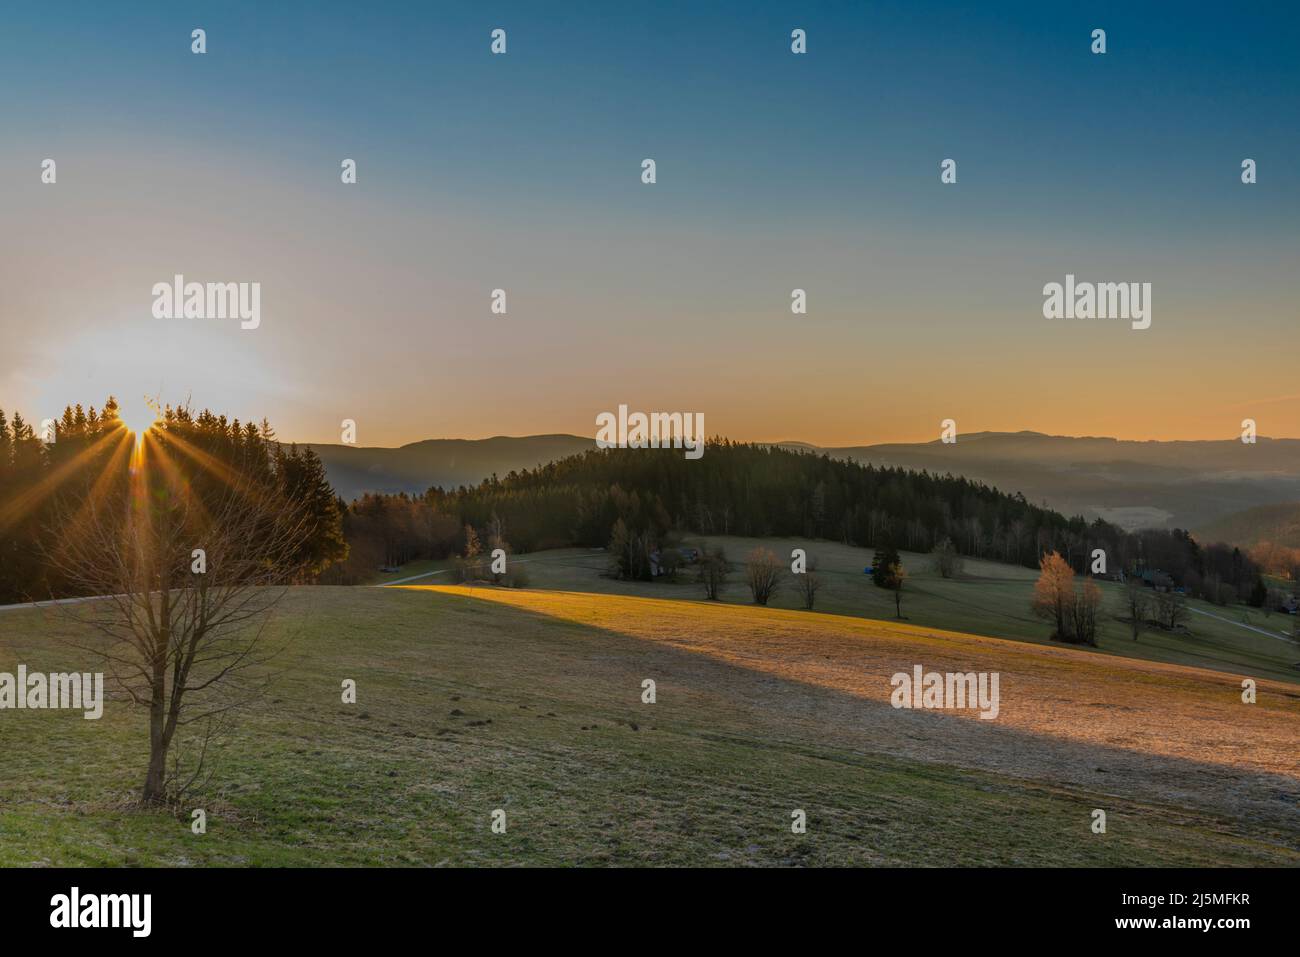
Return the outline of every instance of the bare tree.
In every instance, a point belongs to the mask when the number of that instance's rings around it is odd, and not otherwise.
[[[945,537],[933,549],[936,569],[944,579],[951,579],[961,574],[963,567],[963,560],[955,545],[950,538]]]
[[[1016,565],[1020,563],[1023,544],[1026,536],[1026,529],[1025,522],[1018,518],[1011,522],[1007,530],[1008,543],[1011,550],[1008,557],[1010,561],[1014,561]]]
[[[1171,589],[1156,591],[1157,618],[1161,626],[1167,630],[1175,631],[1187,621],[1188,615],[1186,600],[1183,595]]]
[[[823,584],[817,573],[817,562],[814,556],[808,556],[806,566],[806,570],[794,575],[795,589],[803,602],[805,609],[810,611],[814,610],[815,599]]]
[[[1043,556],[1040,561],[1041,575],[1036,583],[1031,606],[1036,615],[1053,623],[1052,640],[1096,645],[1098,626],[1098,611],[1103,600],[1099,586],[1089,576],[1077,589],[1074,584],[1074,573],[1066,560],[1054,551]]]
[[[647,533],[630,531],[623,519],[619,518],[615,522],[611,532],[611,539],[607,549],[610,555],[611,561],[609,572],[614,577],[625,580],[649,580],[651,576],[649,539]]]
[[[1140,633],[1146,626],[1151,607],[1150,597],[1142,580],[1136,576],[1128,576],[1123,595],[1124,608],[1128,615],[1132,631],[1132,637],[1134,641],[1138,640]]]
[[[781,573],[781,566],[772,550],[757,547],[747,555],[746,582],[750,589],[754,602],[759,605],[766,605],[778,586]]]
[[[897,618],[902,619],[901,610],[901,595],[907,575],[897,549],[890,543],[883,543],[876,551],[873,558],[872,571],[873,583],[879,587],[892,591],[894,596]]]
[[[729,564],[723,547],[719,546],[713,550],[706,547],[702,551],[702,555],[698,575],[698,581],[704,585],[707,599],[717,601],[725,587],[729,571]]]
[[[1101,593],[1098,585],[1088,576],[1079,588],[1074,591],[1070,607],[1070,641],[1096,646],[1097,620],[1097,613],[1101,603]]]
[[[1034,594],[1031,605],[1035,614],[1053,624],[1052,639],[1068,641],[1070,609],[1073,601],[1073,571],[1067,562],[1055,550],[1043,556],[1040,561],[1041,574],[1035,585]]]
[[[480,577],[479,557],[482,551],[481,541],[474,527],[467,523],[464,528],[464,554],[459,566],[461,581],[466,582],[475,580]]]
[[[94,489],[79,499],[60,501],[57,510],[58,539],[48,558],[81,594],[102,596],[101,600],[65,607],[81,623],[91,625],[98,640],[73,639],[75,646],[103,661],[109,680],[149,716],[149,761],[141,794],[147,805],[176,801],[202,774],[212,745],[228,728],[231,717],[263,691],[270,675],[264,666],[277,649],[264,640],[273,609],[304,568],[303,545],[313,530],[305,514],[263,481],[256,483],[232,470],[223,470],[222,481],[203,501],[190,483],[146,462],[137,466],[125,496],[105,495]],[[198,743],[187,773],[177,749],[178,731],[194,724]]]

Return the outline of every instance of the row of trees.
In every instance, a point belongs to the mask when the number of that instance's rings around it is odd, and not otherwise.
[[[1040,572],[1031,601],[1032,612],[1052,625],[1051,640],[1096,646],[1103,602],[1101,589],[1091,575],[1078,582],[1074,571],[1060,554],[1051,551],[1040,560]],[[1169,632],[1183,631],[1189,617],[1186,595],[1179,591],[1150,584],[1137,575],[1128,576],[1121,597],[1121,614],[1115,616],[1130,625],[1135,642],[1144,630],[1157,628]],[[744,564],[744,580],[754,604],[766,606],[785,580],[785,566],[770,549],[759,546],[749,553]],[[875,552],[871,573],[873,584],[894,594],[896,617],[902,618],[901,601],[907,574],[897,549],[887,543]],[[718,600],[731,570],[723,549],[704,547],[696,579],[704,585],[707,599]],[[803,567],[790,570],[793,586],[805,609],[812,611],[822,585],[815,557],[807,556]],[[959,571],[960,560],[949,546],[942,543],[935,550],[935,569],[947,579]],[[1295,637],[1300,641],[1300,622],[1296,622]]]
[[[107,507],[126,498],[130,471],[138,465],[136,441],[120,421],[118,404],[111,396],[100,411],[79,405],[67,407],[50,436],[40,436],[18,412],[10,418],[0,409],[0,604],[72,596],[81,591],[51,558],[72,535],[66,524],[79,509]],[[304,513],[311,529],[293,558],[296,580],[308,581],[347,554],[341,508],[328,482],[323,465],[312,450],[279,444],[265,420],[260,426],[186,408],[163,408],[149,438],[159,473],[185,485],[191,501],[201,504],[221,500],[232,485],[243,485],[261,496],[280,498]]]
[[[381,495],[368,493],[348,505],[339,500],[343,533],[349,545],[347,557],[328,568],[318,579],[323,584],[358,584],[370,580],[377,568],[395,568],[413,561],[458,558],[457,568],[462,581],[489,579],[522,587],[526,580],[524,572],[516,567],[504,572],[494,569],[493,554],[499,549],[507,555],[515,551],[507,538],[505,522],[493,512],[479,528],[425,498],[405,494]]]
[[[744,582],[755,605],[765,606],[786,582],[785,564],[769,549],[759,545],[747,555],[744,567]],[[704,586],[706,599],[719,601],[730,576],[730,564],[723,548],[706,546],[701,551],[695,580]],[[897,550],[890,546],[884,546],[876,555],[872,581],[878,586],[894,592],[897,616],[901,617],[901,593],[906,574]],[[814,611],[817,597],[823,586],[815,556],[807,555],[795,562],[789,573],[793,588],[805,610]],[[664,574],[671,581],[677,578],[677,568]]]
[[[326,584],[358,584],[371,579],[377,568],[399,566],[416,560],[441,559],[464,554],[466,545],[465,525],[455,514],[439,508],[426,499],[405,494],[389,495],[366,494],[349,505],[339,501],[343,534],[350,547],[346,558],[330,567],[320,578]]]
[[[1188,595],[1219,604],[1241,601],[1262,608],[1268,597],[1261,566],[1239,548],[1221,543],[1202,544],[1188,532],[1180,529],[1164,530],[1146,529],[1127,535],[1118,540],[1109,556],[1113,568],[1135,574],[1162,588],[1182,587]],[[1072,562],[1072,567],[1081,572],[1086,571],[1085,566]]]
[[[1058,553],[1045,555],[1040,564],[1041,572],[1035,586],[1031,607],[1035,614],[1052,624],[1051,640],[1096,646],[1102,597],[1100,588],[1090,576],[1076,584],[1074,572]],[[1150,585],[1138,576],[1130,576],[1125,583],[1120,619],[1129,623],[1135,642],[1143,631],[1152,628],[1175,632],[1185,627],[1189,613],[1185,594],[1170,588]]]
[[[744,568],[744,582],[755,604],[766,606],[784,582],[785,570],[783,563],[770,549],[759,546],[747,555]],[[696,580],[703,585],[707,600],[719,600],[730,576],[730,565],[723,547],[706,547],[701,551]],[[810,611],[814,609],[816,597],[822,586],[815,558],[807,557],[806,567],[792,574],[795,590],[799,595],[804,607]]]
[[[1256,543],[1248,552],[1249,558],[1266,573],[1275,577],[1289,579],[1293,582],[1300,584],[1300,548],[1290,547],[1265,540]]]
[[[704,535],[785,536],[834,539],[871,548],[888,541],[903,549],[927,552],[946,537],[964,554],[1035,565],[1041,552],[1050,548],[1072,554],[1081,564],[1087,553],[1082,546],[1124,535],[1111,525],[1067,518],[980,483],[957,477],[857,464],[814,453],[711,439],[702,458],[688,461],[676,450],[595,450],[456,490],[429,489],[424,500],[478,528],[495,512],[507,523],[517,546],[524,551],[561,546],[605,546],[620,518],[631,536],[646,536],[653,544],[673,529]]]
[[[1058,553],[1052,552],[1042,558],[1040,576],[1035,585],[1031,606],[1036,615],[1052,623],[1052,640],[1091,645],[1095,645],[1098,626],[1098,612],[1101,602],[1101,591],[1096,582],[1089,578],[1076,588],[1074,571]]]
[[[466,524],[482,532],[495,517],[511,529],[511,539],[522,552],[555,547],[608,547],[618,578],[650,580],[652,554],[657,551],[671,564],[671,552],[680,534],[713,535],[831,537],[855,546],[932,551],[941,574],[959,576],[963,557],[979,557],[1037,567],[1042,556],[1054,552],[1077,574],[1091,574],[1095,551],[1106,552],[1109,577],[1125,572],[1182,587],[1190,594],[1216,601],[1268,602],[1259,565],[1239,549],[1219,544],[1203,546],[1183,530],[1146,530],[1132,534],[1106,522],[1067,517],[969,479],[834,460],[825,455],[714,439],[701,459],[689,462],[677,450],[594,450],[535,468],[492,477],[475,486],[446,490],[431,487],[423,496],[367,496],[346,509],[344,525],[355,559],[334,572],[338,581],[359,581],[377,566],[462,553]]]
[[[942,550],[946,574],[959,574],[962,554],[1035,565],[1042,551],[1056,548],[1072,556],[1081,569],[1091,547],[1123,538],[1124,532],[1103,522],[1087,523],[1030,504],[1023,498],[963,478],[857,464],[807,452],[714,439],[703,458],[690,462],[674,450],[596,450],[454,490],[430,489],[419,504],[451,518],[447,524],[482,526],[494,515],[503,517],[521,551],[570,546],[608,548],[617,578],[650,580],[652,554],[657,552],[669,562],[679,534],[714,535],[832,537],[855,546]],[[431,557],[450,548],[451,536],[423,545]]]

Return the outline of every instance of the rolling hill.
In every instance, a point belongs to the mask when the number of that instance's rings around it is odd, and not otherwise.
[[[188,815],[121,811],[139,782],[147,729],[142,711],[114,698],[96,723],[67,712],[15,711],[4,718],[4,748],[11,772],[0,778],[0,865],[881,865],[1090,866],[1298,864],[1296,738],[1300,733],[1300,700],[1289,686],[1261,679],[1258,704],[1241,704],[1239,681],[1230,675],[900,624],[783,610],[615,595],[476,588],[292,588],[273,627],[276,638],[291,638],[270,697],[242,718],[212,785],[187,803],[207,811],[207,834],[192,834]],[[890,674],[919,664],[938,670],[999,671],[1000,716],[982,721],[973,712],[902,710],[889,706]],[[55,609],[30,609],[0,618],[0,670],[65,667],[73,625]],[[356,680],[357,704],[340,703],[340,681]],[[1093,809],[1107,811],[1107,833],[1092,833]],[[792,813],[806,813],[807,833],[792,833]],[[641,700],[646,678],[658,684],[655,703]],[[505,834],[490,829],[496,808],[506,814]]]
[[[1254,507],[1300,501],[1300,440],[1260,438],[1254,446],[1235,440],[1195,442],[1121,441],[1109,438],[1052,436],[1034,432],[1000,433],[962,434],[954,445],[938,442],[826,447],[799,442],[771,443],[858,461],[960,475],[1015,493],[1068,515],[1098,516],[1130,530],[1141,527],[1203,528],[1228,515]],[[313,444],[337,493],[349,500],[367,491],[420,493],[431,486],[452,487],[548,462],[591,448],[593,439],[564,434],[472,440],[440,439],[418,442],[392,449]]]
[[[408,444],[397,448],[363,447],[336,444],[310,445],[325,465],[330,483],[338,495],[349,502],[367,492],[421,494],[434,484],[449,489],[464,484],[475,484],[494,474],[504,476],[514,469],[531,468],[592,448],[594,439],[562,434],[519,437],[500,436],[476,440],[454,439],[431,439]]]
[[[1234,440],[1188,442],[1122,441],[1110,438],[1050,436],[1035,432],[962,434],[956,443],[893,444],[822,449],[829,455],[874,463],[958,474],[1026,495],[1028,499],[1069,515],[1081,514],[1090,519],[1099,517],[1131,530],[1142,527],[1199,528],[1225,515],[1254,506],[1291,502],[1300,498],[1300,440],[1260,438],[1253,446]]]
[[[1272,679],[1295,685],[1300,682],[1300,647],[1288,637],[1296,619],[1243,606],[1217,606],[1196,598],[1187,600],[1191,616],[1185,629],[1175,632],[1148,628],[1134,641],[1120,584],[1103,580],[1097,583],[1103,598],[1095,654],[1120,656]],[[1030,610],[1038,571],[999,562],[966,558],[962,574],[946,580],[937,572],[932,556],[902,551],[907,578],[901,606],[908,623],[950,631],[1058,647],[1049,640],[1049,629]],[[724,548],[732,563],[732,582],[721,596],[721,603],[748,606],[752,600],[743,582],[744,557],[756,547],[769,549],[778,556],[788,556],[794,547],[804,547],[815,560],[821,587],[815,599],[818,612],[890,622],[896,617],[892,593],[875,586],[861,570],[871,562],[873,551],[836,542],[789,539],[718,536],[684,538],[685,545]],[[528,587],[552,591],[578,592],[693,601],[701,596],[693,569],[687,568],[676,583],[617,580],[607,575],[610,557],[605,550],[573,548],[541,551],[511,558],[515,571],[524,573]],[[447,583],[457,581],[455,560],[417,562],[396,572],[376,574],[374,583]],[[787,576],[770,601],[770,607],[799,611],[803,601]]]
[[[1210,541],[1219,540],[1247,548],[1262,542],[1268,542],[1289,548],[1300,549],[1300,501],[1281,504],[1258,506],[1222,517],[1196,530],[1198,537]]]

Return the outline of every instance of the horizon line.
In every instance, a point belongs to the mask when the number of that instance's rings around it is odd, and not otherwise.
[[[290,444],[362,449],[400,449],[426,442],[483,442],[501,439],[571,438],[591,442],[595,446],[595,438],[569,432],[538,432],[518,434],[496,434],[473,437],[461,436],[431,436],[391,445],[359,445],[335,441],[319,441],[279,439],[282,444]],[[1028,436],[1050,439],[1084,440],[1137,444],[1191,444],[1239,442],[1240,437],[1162,439],[1158,438],[1121,438],[1103,435],[1074,435],[1043,432],[1025,429],[1013,431],[997,430],[976,430],[958,433],[956,444],[960,444],[961,437]],[[712,435],[706,441],[720,438],[744,444],[779,446],[802,446],[822,450],[930,445],[944,444],[940,438],[912,440],[869,441],[835,444],[821,444],[799,439],[786,439],[776,440],[739,438],[727,435]],[[1300,436],[1272,436],[1258,435],[1255,441],[1300,441]]]

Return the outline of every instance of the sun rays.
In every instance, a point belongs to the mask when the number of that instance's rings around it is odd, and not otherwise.
[[[208,474],[227,486],[235,486],[237,477],[234,471],[216,458],[193,445],[165,425],[155,406],[146,400],[139,408],[126,411],[72,455],[49,470],[38,483],[16,494],[0,505],[0,532],[13,527],[67,487],[77,490],[76,518],[83,518],[88,509],[96,509],[109,499],[116,479],[127,479],[135,499],[144,497],[147,489],[146,474],[154,471],[178,498],[193,499],[188,473],[192,470]],[[179,464],[169,451],[169,447],[183,456],[185,461]],[[87,470],[95,470],[93,476],[86,477]]]
[[[154,409],[147,406],[140,410],[126,410],[120,413],[121,420],[126,429],[136,437],[137,445],[141,442],[143,438],[159,421],[159,417]]]
[[[121,461],[120,451],[129,439],[129,432],[120,425],[99,436],[74,456],[53,469],[36,484],[12,497],[0,507],[0,532],[12,525],[31,512],[72,477],[80,473],[90,461],[106,452],[111,452],[109,462],[95,483],[97,487],[113,464]]]
[[[127,431],[134,439],[131,460],[132,473],[136,471],[143,465],[145,441],[160,421],[157,401],[145,397],[137,408],[124,407],[119,410],[119,419]]]

